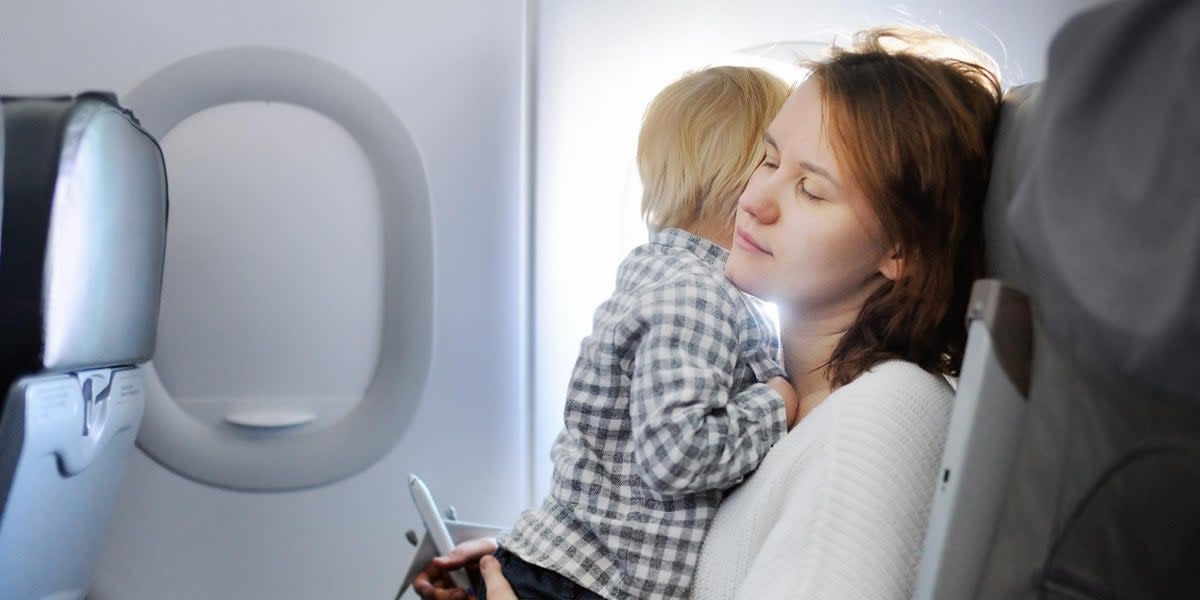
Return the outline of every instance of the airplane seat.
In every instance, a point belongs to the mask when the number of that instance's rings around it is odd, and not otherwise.
[[[1200,207],[1190,175],[1200,163],[1200,113],[1194,99],[1200,92],[1200,3],[1163,0],[1109,4],[1084,12],[1065,26],[1052,43],[1045,82],[1009,92],[997,134],[993,173],[984,219],[990,279],[976,284],[970,311],[970,336],[914,598],[1047,599],[1200,598],[1200,381],[1195,372],[1200,354]]]
[[[156,334],[166,236],[167,190],[165,167],[158,144],[112,94],[91,92],[72,97],[0,97],[0,348],[0,582],[0,598],[68,600],[85,597],[98,551],[144,412],[144,388],[139,364],[151,358]]]

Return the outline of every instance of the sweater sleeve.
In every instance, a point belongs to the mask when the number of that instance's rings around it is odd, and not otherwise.
[[[643,300],[640,312],[644,331],[634,357],[630,405],[637,470],[647,486],[665,497],[733,486],[751,472],[786,431],[786,415],[782,397],[763,382],[736,391],[733,374],[737,359],[736,306],[729,296],[700,286],[662,286]]]
[[[863,389],[827,408],[833,409],[827,451],[813,457],[824,465],[807,464],[787,478],[787,495],[777,521],[773,524],[735,597],[740,598],[794,598],[852,600],[908,600],[914,583],[949,418],[948,394],[933,391],[934,381],[926,381],[927,392],[904,398],[885,389]]]

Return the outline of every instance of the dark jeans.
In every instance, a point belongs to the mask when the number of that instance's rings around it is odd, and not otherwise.
[[[502,547],[493,554],[498,559],[504,575],[520,600],[604,600],[601,596],[583,587],[557,572],[529,563]],[[479,594],[479,600],[486,600],[486,589]]]

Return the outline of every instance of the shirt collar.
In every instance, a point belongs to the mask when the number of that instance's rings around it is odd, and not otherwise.
[[[672,248],[679,248],[687,250],[709,265],[724,265],[729,255],[728,251],[714,243],[697,235],[681,229],[669,227],[661,230],[650,232],[650,241],[655,245]]]

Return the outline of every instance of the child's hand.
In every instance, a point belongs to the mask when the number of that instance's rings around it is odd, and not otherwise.
[[[780,394],[784,400],[786,412],[787,428],[789,431],[795,426],[799,412],[799,400],[790,382],[782,376],[777,376],[768,380],[767,384]]]

